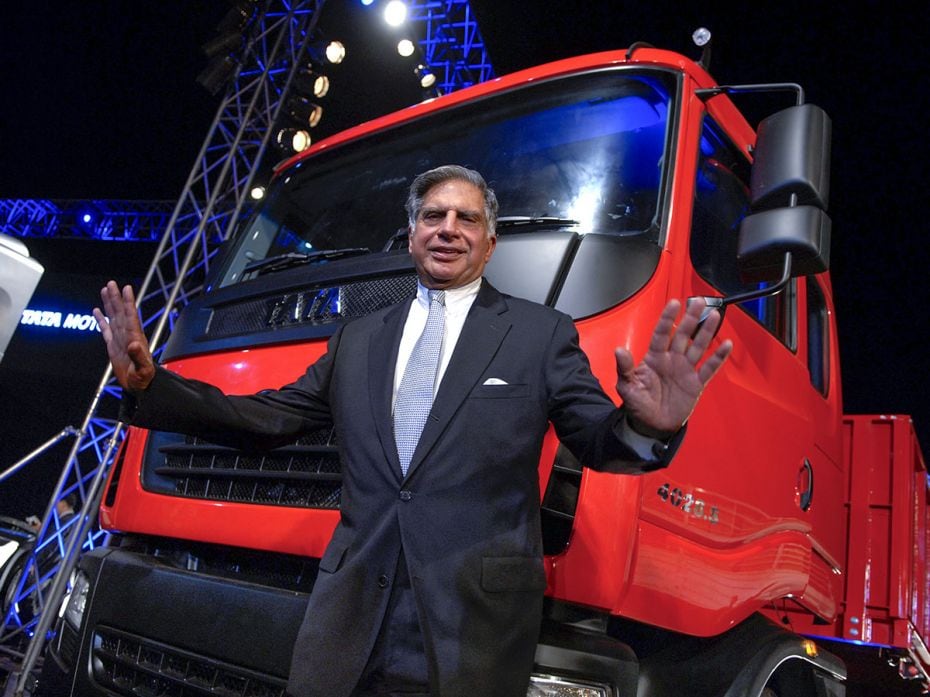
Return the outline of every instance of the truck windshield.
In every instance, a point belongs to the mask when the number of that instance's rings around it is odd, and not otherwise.
[[[457,163],[480,171],[497,193],[500,204],[500,235],[549,233],[562,226],[580,235],[634,236],[653,243],[658,242],[671,102],[676,80],[671,73],[628,69],[609,70],[545,81],[433,114],[319,153],[280,173],[262,204],[240,230],[214,283],[223,286],[254,279],[262,259],[330,250],[367,249],[376,254],[406,247],[404,202],[413,177],[440,164]],[[330,262],[324,254],[317,263]]]

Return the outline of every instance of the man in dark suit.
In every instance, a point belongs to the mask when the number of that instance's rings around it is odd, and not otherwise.
[[[291,442],[303,432],[332,422],[336,428],[343,470],[341,520],[324,555],[293,655],[289,691],[296,696],[431,695],[445,697],[525,696],[539,630],[545,581],[540,534],[538,459],[548,423],[585,466],[621,473],[639,473],[667,465],[683,435],[684,425],[704,387],[731,351],[730,341],[707,351],[720,319],[714,312],[698,330],[702,304],[691,305],[674,328],[681,305],[670,301],[659,320],[646,358],[637,366],[626,348],[616,350],[622,408],[616,408],[591,373],[571,319],[546,307],[503,295],[481,278],[495,247],[496,198],[479,174],[455,165],[424,172],[413,182],[407,205],[410,220],[409,247],[420,279],[417,298],[341,326],[330,340],[327,353],[290,386],[252,396],[228,397],[209,385],[183,379],[155,366],[138,319],[132,290],[109,282],[101,293],[106,316],[95,310],[117,378],[130,396],[134,424],[195,434],[241,448],[267,447]],[[426,339],[440,323],[437,364],[426,384],[431,404],[421,408],[422,435],[409,437],[409,374],[418,373]]]

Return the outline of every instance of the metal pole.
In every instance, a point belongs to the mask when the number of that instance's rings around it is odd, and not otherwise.
[[[48,595],[48,603],[62,597],[71,573],[77,561],[83,538],[87,533],[91,523],[91,512],[97,510],[103,490],[106,468],[101,466],[97,470],[81,513],[68,538],[67,548],[58,570],[54,577]],[[42,609],[33,637],[25,652],[14,697],[22,697],[27,685],[32,671],[44,647],[48,631],[58,614],[47,612],[47,604]],[[111,437],[103,458],[103,462],[109,462],[113,451],[117,445],[117,437],[123,425],[120,421]]]
[[[46,450],[50,448],[69,435],[77,436],[82,435],[80,431],[71,426],[66,426],[60,433],[48,440],[37,448],[12,465],[0,474],[0,483],[2,483],[33,459],[38,456]]]

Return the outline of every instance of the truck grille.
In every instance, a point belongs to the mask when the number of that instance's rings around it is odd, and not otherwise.
[[[146,695],[165,697],[191,697],[224,695],[230,697],[284,697],[286,684],[284,679],[220,663],[213,659],[113,629],[100,627],[94,632],[92,664],[94,678],[98,684],[120,695],[135,697]]]
[[[295,444],[263,452],[248,452],[215,445],[194,437],[158,432],[151,432],[144,466],[143,483],[146,489],[159,493],[206,500],[319,509],[339,509],[342,474],[333,428],[317,431],[302,438]]]
[[[222,337],[291,326],[326,324],[338,319],[346,320],[365,316],[396,303],[414,294],[416,287],[416,277],[413,273],[342,284],[337,286],[313,288],[279,294],[215,307],[205,336],[212,337]]]

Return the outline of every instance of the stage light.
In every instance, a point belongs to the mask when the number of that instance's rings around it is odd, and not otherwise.
[[[223,89],[237,68],[237,61],[228,55],[213,59],[207,66],[196,78],[197,83],[199,84],[211,94],[216,95]]]
[[[79,228],[88,233],[94,231],[100,219],[103,217],[101,211],[96,208],[92,203],[88,202],[78,204],[74,211],[74,217]]]
[[[202,45],[201,50],[210,58],[227,53],[242,46],[244,39],[240,29],[236,29],[224,35],[218,36]]]
[[[418,78],[422,88],[427,89],[433,87],[436,83],[436,75],[428,68],[421,64],[416,67],[414,71]]]
[[[326,46],[325,55],[331,64],[339,64],[344,60],[346,53],[345,45],[338,41],[332,41]]]
[[[328,92],[330,84],[328,77],[310,68],[304,68],[299,71],[295,77],[295,88],[300,92],[306,94],[311,94],[318,98],[324,97]]]
[[[407,16],[407,5],[401,0],[390,0],[386,6],[384,12],[384,19],[388,25],[395,27],[402,25],[405,21]]]
[[[302,125],[311,127],[315,127],[321,119],[323,111],[322,107],[310,101],[304,97],[297,96],[292,98],[288,103],[287,108],[287,112],[289,116]]]
[[[258,185],[251,188],[250,195],[253,200],[260,200],[264,197],[265,193],[265,187]]]
[[[245,34],[250,21],[254,18],[256,11],[255,2],[251,0],[238,0],[216,27],[217,34],[214,38],[202,45],[201,49],[210,60],[205,69],[197,76],[196,81],[212,94],[217,95],[228,82],[236,70],[238,63],[237,55],[245,43]]]
[[[411,40],[407,39],[403,39],[397,43],[397,50],[400,56],[404,57],[408,57],[412,55],[415,51],[415,45]]]
[[[255,3],[251,0],[239,0],[226,14],[216,26],[217,35],[212,39],[201,46],[202,51],[210,58],[215,58],[221,54],[225,54],[240,47],[244,41],[243,31],[254,16],[256,11]]]
[[[276,137],[276,144],[283,150],[298,153],[308,148],[312,142],[310,134],[306,130],[300,129],[286,128],[279,131]]]
[[[361,0],[361,4],[364,6],[369,6],[372,4],[374,0]]]

